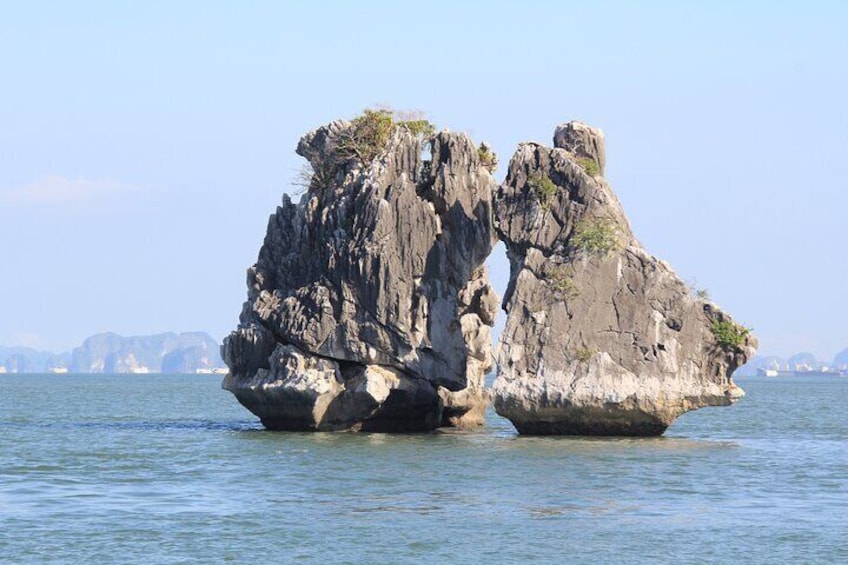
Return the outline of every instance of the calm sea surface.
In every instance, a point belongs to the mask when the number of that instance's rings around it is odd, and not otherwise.
[[[0,375],[0,562],[17,563],[627,563],[631,562],[732,563],[848,562],[848,379],[814,380],[740,379],[748,395],[735,407],[706,409],[683,416],[660,439],[519,438],[508,422],[492,414],[485,430],[422,435],[269,433],[220,386],[218,376]]]

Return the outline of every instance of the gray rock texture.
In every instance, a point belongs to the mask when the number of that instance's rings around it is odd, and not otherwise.
[[[697,298],[668,264],[648,254],[635,238],[619,201],[603,177],[605,154],[603,133],[577,121],[556,127],[555,149],[531,143],[521,145],[510,162],[506,182],[500,187],[495,203],[496,225],[511,262],[511,278],[503,303],[508,315],[499,347],[497,377],[493,387],[495,411],[512,421],[521,434],[615,435],[660,435],[678,415],[698,407],[728,405],[744,393],[731,381],[731,373],[754,353],[757,341],[714,304]]]
[[[222,352],[230,371],[222,384],[268,428],[294,430],[424,431],[443,424],[464,425],[480,423],[487,398],[483,388],[483,374],[492,367],[490,330],[499,301],[488,282],[483,264],[494,242],[492,199],[497,186],[487,169],[480,164],[477,149],[467,136],[443,131],[427,141],[398,125],[372,162],[364,162],[359,152],[349,150],[354,133],[352,122],[337,121],[304,135],[296,151],[310,162],[313,173],[306,193],[296,205],[286,195],[270,221],[257,263],[248,270],[248,298],[241,313],[239,326],[225,341]]]

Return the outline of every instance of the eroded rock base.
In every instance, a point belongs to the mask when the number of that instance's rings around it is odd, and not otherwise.
[[[645,413],[620,412],[614,413],[594,411],[575,410],[561,413],[556,419],[548,420],[511,420],[513,424],[521,435],[557,435],[580,436],[626,436],[649,437],[662,435],[668,427],[667,424]]]
[[[394,368],[337,361],[309,354],[291,345],[279,344],[271,356],[269,369],[260,369],[252,378],[239,378],[228,374],[223,383],[223,388],[233,393],[239,402],[258,417],[266,428],[274,430],[295,431],[334,431],[417,432],[431,431],[441,425],[443,407],[441,398],[433,384],[424,379],[412,377]]]

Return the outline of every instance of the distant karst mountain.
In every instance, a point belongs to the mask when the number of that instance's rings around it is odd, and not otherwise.
[[[46,372],[59,367],[67,367],[70,363],[70,353],[57,354],[26,347],[8,347],[0,346],[0,373],[23,373]]]
[[[189,332],[178,334],[170,332],[152,335],[127,337],[111,332],[92,335],[70,353],[57,354],[20,347],[0,347],[0,372],[15,373],[65,372],[76,373],[191,373],[201,371],[212,371],[224,367],[220,354],[220,344],[205,332]]]
[[[737,376],[751,376],[757,374],[759,369],[781,371],[816,370],[824,368],[840,371],[848,371],[848,347],[837,354],[832,361],[818,359],[811,353],[797,353],[786,359],[776,356],[755,356],[745,365],[739,368],[736,373]]]
[[[840,352],[836,355],[833,361],[833,366],[839,368],[844,368],[848,369],[848,347]]]

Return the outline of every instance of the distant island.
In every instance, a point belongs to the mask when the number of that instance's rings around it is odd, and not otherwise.
[[[0,346],[0,373],[130,373],[135,374],[158,373],[204,373],[225,374],[227,369],[220,355],[220,344],[206,332],[165,333],[141,336],[122,336],[110,331],[91,336],[70,352],[57,353],[18,346]],[[848,376],[848,347],[839,352],[830,362],[816,358],[812,353],[798,353],[786,358],[775,356],[755,356],[735,372],[734,376],[745,377],[757,375],[772,376],[814,376],[819,375]]]
[[[807,377],[814,376],[848,376],[848,347],[836,355],[833,360],[829,362],[818,359],[811,353],[798,353],[786,359],[775,356],[755,356],[745,365],[739,368],[735,375],[741,377],[759,375],[772,377],[787,376]]]
[[[227,373],[226,368],[220,356],[220,343],[204,332],[166,333],[151,335],[126,337],[110,332],[94,334],[69,353],[56,353],[23,347],[0,347],[0,373],[131,373],[135,374],[156,373]]]

